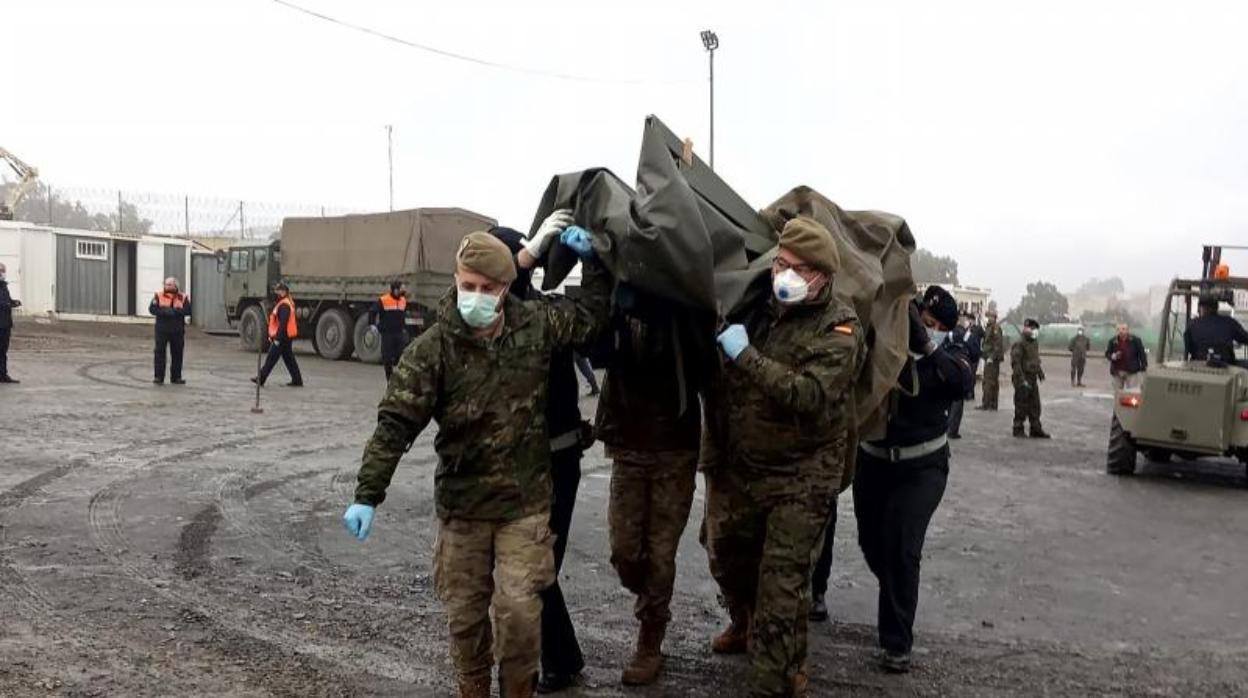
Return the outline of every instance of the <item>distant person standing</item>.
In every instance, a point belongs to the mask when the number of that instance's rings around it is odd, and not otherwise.
[[[12,315],[12,310],[21,307],[21,301],[12,298],[9,291],[6,278],[7,270],[4,264],[0,264],[0,383],[16,384],[20,382],[9,375],[7,365],[7,356],[13,324]]]
[[[948,334],[943,343],[944,348],[951,350],[955,348],[968,360],[974,377],[982,352],[980,341],[972,330],[974,320],[972,315],[963,313],[960,317],[957,326]],[[973,379],[968,386],[968,390],[963,400],[955,400],[951,402],[949,412],[948,438],[955,439],[960,439],[960,428],[963,417],[965,402],[975,400]]]
[[[1090,349],[1090,339],[1086,336],[1084,328],[1080,327],[1068,346],[1071,356],[1071,386],[1083,387],[1082,381],[1086,366],[1088,353]]]
[[[998,410],[1000,366],[1005,357],[1005,344],[1003,332],[998,322],[998,317],[996,309],[989,309],[985,315],[987,322],[981,344],[984,365],[983,386],[983,403],[976,409],[994,411]]]
[[[278,300],[269,315],[268,334],[271,344],[265,361],[259,376],[251,379],[263,386],[279,359],[283,361],[290,375],[291,380],[287,385],[291,387],[303,387],[301,372],[293,351],[293,341],[297,336],[297,325],[294,300],[290,297],[288,286],[283,282],[279,282],[273,287]]]
[[[407,345],[408,337],[406,329],[407,305],[407,290],[402,281],[395,280],[390,283],[389,292],[380,296],[370,309],[369,323],[379,331],[381,339],[381,359],[387,382]]]
[[[1024,431],[1024,424],[1029,422],[1031,438],[1047,439],[1052,437],[1041,427],[1041,401],[1039,391],[1039,383],[1045,380],[1037,338],[1040,328],[1038,321],[1028,318],[1024,323],[1022,338],[1011,347],[1011,362],[1015,412],[1013,424],[1013,436],[1022,437],[1027,435]]]
[[[1128,323],[1119,323],[1116,336],[1109,341],[1105,355],[1110,362],[1111,374],[1115,391],[1133,389],[1139,386],[1139,375],[1147,370],[1147,355],[1142,341],[1136,336],[1130,333]]]
[[[178,385],[186,384],[182,377],[186,320],[191,314],[191,301],[189,296],[180,292],[178,280],[172,276],[164,280],[162,291],[155,294],[149,306],[149,313],[156,317],[155,330],[154,384],[159,385],[163,384],[165,379],[167,354],[170,361],[169,372],[170,383]]]

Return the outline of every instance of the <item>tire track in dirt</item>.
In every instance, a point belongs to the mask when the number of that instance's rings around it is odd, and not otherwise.
[[[412,689],[422,678],[407,665],[397,660],[389,660],[375,653],[361,655],[343,647],[327,646],[284,628],[266,627],[257,622],[257,617],[246,608],[232,608],[211,597],[204,586],[180,580],[157,583],[168,571],[152,563],[145,556],[138,558],[125,554],[132,546],[122,526],[121,506],[130,495],[133,484],[146,471],[158,464],[154,461],[138,468],[130,475],[113,481],[92,495],[88,509],[89,532],[93,541],[127,577],[152,589],[154,593],[194,612],[230,637],[243,638],[247,644],[263,648],[267,655],[294,656],[298,661],[314,663],[315,671],[331,676],[344,668],[350,673],[401,682]],[[293,433],[324,429],[329,425],[314,424],[290,428],[281,431]],[[207,513],[200,521],[201,532],[211,527],[213,515]],[[251,441],[218,445],[215,450],[247,446]],[[259,438],[275,436],[271,432]]]

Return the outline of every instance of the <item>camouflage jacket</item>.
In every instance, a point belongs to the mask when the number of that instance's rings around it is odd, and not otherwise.
[[[379,406],[377,427],[363,454],[354,501],[375,506],[381,503],[399,460],[431,419],[439,426],[434,445],[439,459],[435,475],[435,498],[439,518],[509,521],[548,510],[551,498],[549,437],[546,424],[548,381],[552,351],[590,340],[606,322],[609,300],[609,280],[604,269],[592,262],[584,266],[581,298],[575,301],[565,298],[522,301],[507,293],[501,335],[489,339],[477,338],[456,311],[456,292],[453,288],[443,300],[438,322],[406,348]]]
[[[702,466],[709,468],[726,467],[760,474],[805,475],[818,471],[839,480],[847,435],[852,421],[852,389],[865,361],[865,347],[862,329],[853,310],[833,298],[828,290],[810,303],[786,308],[769,298],[765,309],[746,325],[751,343],[734,362],[727,362],[721,379],[709,392],[706,402],[707,428],[703,442]]]
[[[985,328],[985,334],[981,343],[981,351],[983,360],[991,360],[995,362],[1001,362],[1005,357],[1005,345],[1003,332],[999,323],[991,322]]]
[[[1022,382],[1034,383],[1036,379],[1043,375],[1040,353],[1039,344],[1034,338],[1030,339],[1023,337],[1012,345],[1010,353],[1011,359],[1012,382],[1016,385]]]

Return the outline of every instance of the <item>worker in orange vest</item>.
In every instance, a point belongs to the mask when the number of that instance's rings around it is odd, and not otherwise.
[[[180,292],[177,278],[170,277],[164,280],[163,290],[155,294],[149,306],[149,312],[156,318],[155,329],[154,385],[164,384],[166,368],[166,353],[171,360],[169,370],[170,383],[178,385],[185,384],[182,375],[185,333],[185,319],[191,315],[190,297]]]
[[[388,381],[408,342],[406,328],[407,306],[407,291],[402,281],[396,280],[391,282],[389,292],[380,296],[370,309],[369,318],[370,325],[378,330],[381,336],[381,359],[386,377]]]
[[[290,297],[288,286],[283,282],[279,282],[273,287],[277,300],[269,316],[268,327],[268,335],[271,345],[258,379],[259,384],[263,386],[280,357],[284,363],[292,380],[287,385],[291,387],[302,387],[303,383],[301,373],[293,351],[293,341],[298,335],[294,300]],[[252,381],[257,383],[257,379],[253,376]]]

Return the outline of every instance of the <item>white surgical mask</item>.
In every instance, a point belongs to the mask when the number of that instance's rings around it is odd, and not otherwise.
[[[949,333],[938,330],[932,329],[929,332],[929,339],[938,347],[943,344]]]
[[[781,303],[788,304],[798,303],[805,299],[809,292],[809,283],[792,269],[787,269],[773,277],[773,292],[775,296]]]
[[[459,290],[457,300],[457,307],[462,318],[467,325],[476,329],[481,329],[489,326],[497,320],[499,315],[497,308],[499,298],[495,295]]]

